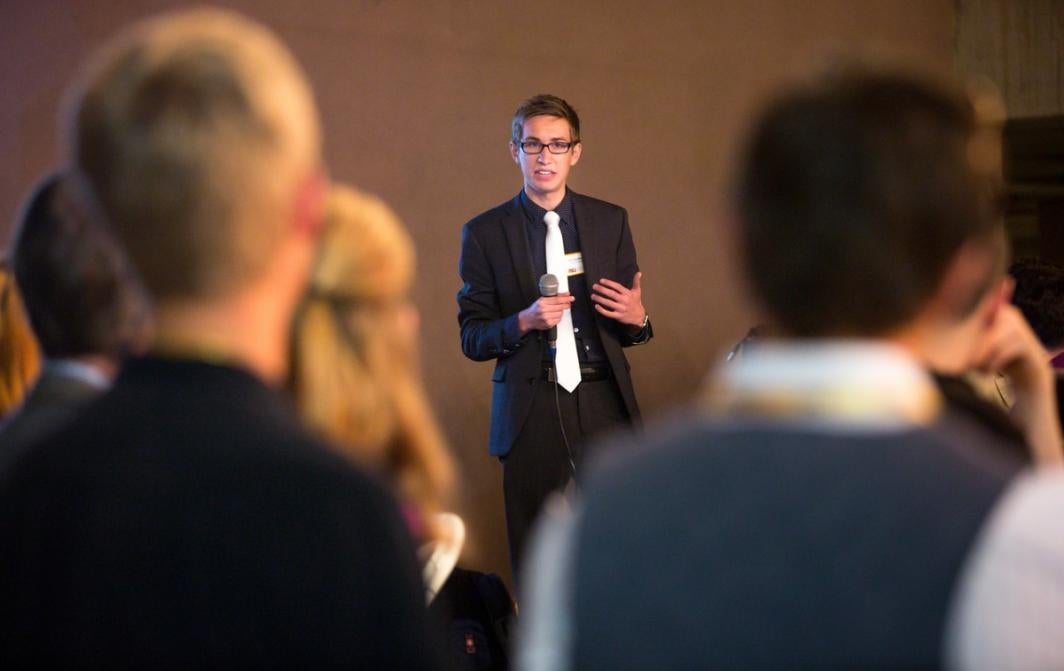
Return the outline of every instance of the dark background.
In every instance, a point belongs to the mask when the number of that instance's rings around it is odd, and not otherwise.
[[[689,400],[722,348],[743,334],[754,318],[733,277],[724,205],[731,161],[753,110],[774,87],[829,56],[870,49],[889,50],[938,68],[956,68],[959,53],[975,53],[985,62],[997,62],[957,32],[970,22],[973,37],[999,18],[1004,1],[902,0],[758,0],[747,2],[621,0],[518,2],[493,0],[264,0],[226,3],[275,29],[303,64],[316,91],[325,129],[325,151],[333,178],[382,196],[410,227],[419,249],[419,277],[414,296],[422,317],[424,371],[429,391],[461,468],[462,482],[457,503],[471,534],[465,563],[508,576],[499,467],[486,453],[491,365],[465,360],[459,350],[455,300],[460,226],[470,217],[512,196],[520,188],[520,176],[507,151],[510,116],[519,101],[533,93],[554,92],[575,104],[583,120],[584,155],[571,180],[574,189],[627,206],[644,276],[645,300],[658,336],[650,346],[629,351],[636,387],[646,413],[651,419]],[[85,56],[124,23],[183,3],[141,0],[0,2],[0,247],[5,245],[18,205],[35,179],[60,162],[61,94]],[[1041,0],[1032,11],[1056,13],[1057,0]]]

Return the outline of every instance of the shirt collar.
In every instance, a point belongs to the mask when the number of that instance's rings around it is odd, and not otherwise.
[[[711,380],[703,397],[704,406],[713,414],[747,416],[823,422],[842,427],[895,429],[929,424],[939,413],[943,402],[931,377],[904,349],[881,342],[856,340],[821,340],[804,342],[781,341],[761,343],[746,349],[742,358],[721,366]]]
[[[520,193],[521,202],[527,216],[530,221],[541,224],[543,223],[543,218],[547,211],[530,199],[523,188]],[[571,192],[566,186],[566,191],[561,202],[554,210],[559,216],[562,221],[571,225],[574,223],[572,209],[572,203]]]
[[[96,368],[88,364],[72,359],[47,359],[44,365],[44,372],[49,374],[78,380],[98,390],[107,390],[111,384],[110,379]]]

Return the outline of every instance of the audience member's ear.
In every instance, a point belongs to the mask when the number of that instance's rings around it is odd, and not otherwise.
[[[1006,275],[993,284],[987,296],[977,309],[982,311],[982,323],[988,328],[993,324],[1003,307],[1010,304],[1016,282],[1010,276]]]
[[[999,251],[984,241],[970,241],[962,245],[948,265],[932,302],[939,308],[942,317],[950,321],[965,320],[977,312],[991,321],[1003,302],[1007,302],[1011,292],[1011,286],[1007,287],[992,279]]]
[[[328,191],[329,180],[323,170],[318,169],[309,174],[300,185],[297,191],[292,223],[294,232],[315,239],[319,238],[324,228],[325,222],[325,198]]]

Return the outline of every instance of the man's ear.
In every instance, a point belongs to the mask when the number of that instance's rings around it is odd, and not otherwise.
[[[319,237],[324,226],[325,204],[326,195],[328,190],[328,179],[322,169],[316,169],[307,176],[297,189],[292,222],[294,232],[315,239]]]
[[[519,149],[516,143],[513,140],[509,140],[509,148],[511,157],[515,162],[519,164],[520,162],[518,154],[519,154]]]
[[[998,249],[984,240],[972,240],[963,244],[948,265],[932,300],[950,321],[971,316],[974,309],[991,321],[1003,304],[1008,302],[1012,289],[1011,284],[1001,279],[992,281],[991,276],[995,272]]]
[[[1010,303],[1015,287],[1015,280],[1010,276],[1006,275],[993,284],[984,303],[978,309],[984,310],[982,317],[984,324],[988,326],[993,323],[1002,308]]]
[[[582,142],[577,142],[572,146],[571,151],[570,166],[575,166],[579,160],[582,154]]]

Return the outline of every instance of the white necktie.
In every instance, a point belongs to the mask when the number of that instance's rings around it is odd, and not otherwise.
[[[571,310],[565,309],[561,320],[557,325],[557,336],[555,366],[558,383],[569,392],[573,391],[581,381],[581,377],[571,314]],[[544,222],[547,226],[546,239],[546,271],[558,278],[558,293],[569,292],[567,266],[565,257],[563,237],[559,227],[560,217],[555,211],[548,211],[544,216]]]

